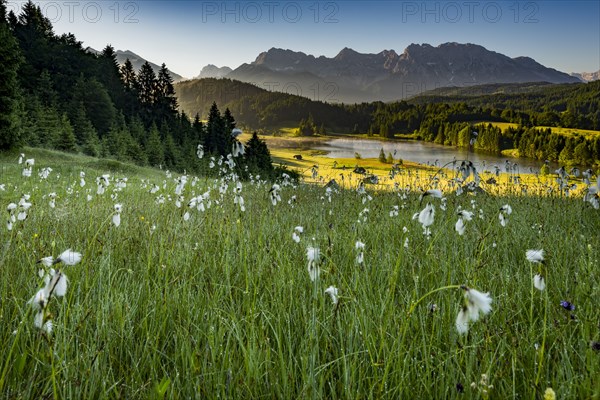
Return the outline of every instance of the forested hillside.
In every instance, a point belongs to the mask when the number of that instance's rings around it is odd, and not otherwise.
[[[129,60],[119,67],[114,48],[108,44],[100,54],[88,53],[72,34],[56,35],[50,22],[42,13],[41,8],[30,1],[25,3],[20,14],[6,13],[5,0],[0,0],[0,72],[3,78],[0,82],[0,145],[3,150],[25,145],[74,152],[172,169],[194,171],[209,161],[199,161],[197,147],[202,144],[205,154],[224,157],[231,153],[233,144],[237,141],[230,133],[237,126],[233,114],[227,109],[222,114],[215,104],[205,110],[204,119],[198,114],[194,119],[179,110],[171,76],[164,63],[157,75],[147,61],[137,72]],[[257,162],[246,157],[237,163],[256,167]],[[200,122],[207,117],[207,123]]]
[[[600,159],[600,135],[579,134],[563,135],[559,129],[536,128],[541,126],[546,127],[600,130],[600,83],[552,85],[543,83],[521,84],[484,85],[480,87],[439,89],[432,94],[417,97],[411,100],[391,103],[376,102],[349,105],[324,103],[293,95],[265,90],[249,84],[229,79],[202,79],[177,83],[176,88],[181,107],[185,112],[204,114],[214,99],[220,107],[228,107],[238,117],[239,122],[256,129],[275,130],[279,127],[297,127],[299,134],[307,136],[323,133],[366,133],[391,139],[400,134],[423,140],[452,146],[469,147],[474,131],[479,135],[472,146],[476,150],[498,153],[507,149],[519,149],[520,155],[543,160],[547,159],[565,163],[586,165]],[[518,125],[504,131],[489,122],[512,123]]]

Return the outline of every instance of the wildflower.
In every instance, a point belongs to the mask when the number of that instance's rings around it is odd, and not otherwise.
[[[468,330],[468,325],[469,321],[477,322],[480,313],[487,314],[491,311],[491,306],[492,300],[488,293],[483,293],[471,288],[464,286],[460,286],[465,292],[465,302],[458,314],[455,322],[455,326],[459,334],[465,334]]]
[[[97,195],[101,195],[105,193],[106,188],[110,185],[110,175],[106,174],[96,178],[97,188]]]
[[[68,280],[66,276],[60,271],[55,271],[54,269],[50,269],[50,274],[46,277],[47,279],[46,290],[49,296],[54,295],[58,297],[63,297],[66,293],[68,284]]]
[[[85,173],[86,172],[82,171],[80,173],[80,187],[84,187],[86,183],[85,180]]]
[[[7,220],[7,228],[9,231],[12,230],[13,225],[16,221],[15,211],[18,207],[17,204],[13,203],[9,203],[8,207],[7,205],[7,210],[9,214],[9,216]]]
[[[47,256],[49,257],[45,257],[37,261],[46,267],[51,267],[54,263],[54,258],[51,256]],[[43,275],[44,274],[40,273],[40,277],[43,277]]]
[[[232,153],[233,157],[237,157],[245,154],[245,149],[244,145],[240,142],[236,140],[233,144],[232,147]]]
[[[396,204],[389,213],[390,218],[391,217],[395,217],[399,215],[399,208]]]
[[[331,298],[333,305],[337,305],[338,301],[338,290],[337,288],[333,286],[330,286],[326,289],[325,289],[324,293],[329,295]]]
[[[269,192],[271,201],[274,207],[275,206],[276,206],[279,201],[280,203],[281,199],[281,198],[279,193],[281,189],[279,185],[277,184],[273,184]]]
[[[310,279],[314,282],[319,277],[320,273],[319,263],[320,259],[320,252],[319,248],[313,247],[308,247],[306,253],[308,261],[308,271]]]
[[[20,153],[20,155],[18,159],[18,163],[20,166],[23,162],[23,158],[24,160],[25,155],[24,153]]]
[[[26,219],[28,215],[27,212],[32,205],[32,203],[28,202],[29,196],[30,195],[24,195],[20,200],[18,204],[18,209],[17,220],[22,221]]]
[[[292,234],[292,240],[293,238],[294,242],[299,243],[300,241],[300,234],[303,233],[303,227],[301,226],[296,226]]]
[[[438,189],[431,189],[424,192],[420,195],[420,202],[422,201],[424,197],[429,196],[433,197],[434,198],[442,199],[443,195],[442,191]]]
[[[114,211],[115,211],[112,217],[112,221],[113,223],[116,227],[120,226],[121,221],[121,217],[122,205],[120,204],[115,204],[114,207]]]
[[[544,277],[539,274],[536,274],[533,279],[533,283],[535,288],[541,291],[543,291],[544,290],[546,286]]]
[[[50,199],[49,204],[50,208],[55,208],[56,202],[55,204],[55,200],[57,196],[55,192],[53,192],[48,195],[48,196]]]
[[[544,251],[545,250],[542,249],[538,250],[527,250],[526,252],[526,256],[527,260],[533,263],[543,263],[544,259]]]
[[[504,227],[507,225],[508,221],[508,216],[512,213],[512,209],[510,205],[506,204],[500,208],[499,219],[500,224]]]
[[[545,391],[544,394],[543,400],[554,400],[556,399],[556,395],[553,389],[548,387]]]
[[[53,323],[50,318],[50,314],[46,311],[47,306],[52,296],[59,297],[65,296],[68,285],[68,277],[60,270],[56,270],[50,266],[62,263],[65,265],[74,265],[80,262],[82,258],[80,253],[67,249],[55,259],[51,256],[42,258],[37,262],[42,264],[47,270],[40,269],[39,273],[44,281],[44,287],[38,290],[29,302],[36,313],[34,317],[34,326],[42,330],[47,334],[51,334],[53,327]]]
[[[465,296],[468,302],[468,306],[470,309],[469,313],[472,321],[477,321],[479,312],[483,313],[484,315],[489,313],[491,310],[491,306],[492,300],[488,293],[482,293],[474,289],[465,287],[464,290],[466,290]]]
[[[196,154],[199,159],[202,159],[204,155],[204,148],[202,144],[198,144]]]
[[[62,262],[65,265],[71,266],[77,264],[81,261],[82,257],[81,253],[75,252],[70,249],[68,249],[59,255],[59,256],[53,263],[53,264],[57,264]]]
[[[471,221],[473,216],[473,212],[470,212],[465,210],[461,210],[457,213],[459,217],[455,225],[455,229],[459,235],[463,235],[465,231],[465,221]]]
[[[235,195],[234,196],[234,204],[240,205],[239,206],[241,211],[245,213],[245,206],[244,199],[241,195],[242,189],[242,182],[238,181],[234,190]]]
[[[41,180],[43,180],[47,179],[52,171],[52,168],[48,167],[44,167],[38,174]]]
[[[355,245],[355,249],[356,249],[358,253],[356,257],[356,262],[359,266],[364,264],[364,251],[365,245],[364,243],[360,241],[356,241]]]
[[[465,307],[464,305],[459,312],[456,319],[455,324],[456,329],[459,334],[464,334],[468,332],[468,328],[469,318],[466,305]]]
[[[429,202],[426,207],[418,214],[418,221],[422,224],[424,236],[425,234],[428,238],[431,234],[429,227],[434,223],[435,209]]]
[[[440,205],[440,209],[444,211],[446,211],[447,207],[447,198],[443,197],[441,200]]]
[[[363,223],[364,222],[367,222],[369,213],[371,211],[367,208],[365,208],[360,212],[359,213],[358,217],[358,222],[361,222],[361,218]]]
[[[561,306],[565,309],[569,311],[574,311],[575,309],[575,305],[567,301],[563,300],[560,303]]]

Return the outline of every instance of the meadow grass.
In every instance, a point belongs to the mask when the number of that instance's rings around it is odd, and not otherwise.
[[[556,127],[542,126],[536,126],[535,129],[543,130],[547,129],[551,129],[555,133],[568,137],[579,135],[584,137],[588,139],[592,139],[600,135],[600,131],[593,130],[589,130],[573,128]],[[491,124],[492,126],[500,128],[502,131],[506,131],[509,128],[517,129],[520,125],[515,123],[495,122],[483,121],[476,124]]]
[[[519,189],[508,189],[498,196],[452,193],[442,176],[446,210],[439,199],[420,200],[415,172],[397,177],[410,194],[380,186],[366,187],[371,199],[350,189],[332,192],[330,202],[322,183],[281,185],[281,202],[274,206],[269,198],[270,183],[243,182],[244,213],[234,201],[232,181],[189,177],[181,209],[175,205],[175,174],[167,179],[165,172],[77,156],[27,149],[27,156],[37,158],[32,177],[23,178],[14,154],[1,156],[0,199],[4,207],[29,193],[31,206],[27,220],[16,222],[11,231],[1,226],[0,330],[0,398],[316,398],[339,399],[386,398],[541,398],[547,386],[553,388],[559,399],[588,399],[600,396],[599,314],[600,282],[598,258],[600,219],[597,211],[577,197],[522,196]],[[39,258],[58,255],[68,247],[83,254],[82,263],[62,269],[70,280],[65,298],[51,298],[48,307],[53,316],[54,330],[49,336],[34,326],[32,308],[27,302],[43,284],[37,274]],[[472,323],[466,336],[455,331],[455,319],[464,301],[463,290],[453,286],[466,285],[492,296],[492,312]],[[104,195],[96,195],[96,177],[108,172],[112,178],[128,177],[127,187],[117,191],[113,182]],[[429,239],[414,216],[430,201],[437,210]],[[306,247],[319,247],[321,276],[312,283],[307,273]],[[454,231],[458,207],[476,213],[462,237]],[[188,200],[210,190],[211,206],[203,212],[185,207]],[[546,261],[542,266],[529,263],[524,256],[527,249],[545,249]],[[514,209],[505,228],[498,223],[499,208],[507,203]],[[548,285],[543,292],[534,288],[532,278],[541,269]],[[365,242],[365,265],[357,265],[355,242]],[[335,306],[324,291],[331,284],[339,289],[339,303]],[[120,227],[111,223],[115,203],[123,205]],[[305,227],[299,244],[291,240],[295,225]],[[48,179],[41,180],[36,173],[46,165],[54,168]],[[56,208],[49,207],[47,194],[57,192]],[[563,299],[577,306],[570,312],[559,305]],[[86,171],[86,186],[79,186],[79,171]],[[151,183],[162,187],[158,193],[150,194]],[[218,193],[223,181],[229,183],[226,193]],[[484,373],[491,388],[480,384]],[[547,194],[546,182],[538,192]],[[398,205],[398,216],[389,214]]]

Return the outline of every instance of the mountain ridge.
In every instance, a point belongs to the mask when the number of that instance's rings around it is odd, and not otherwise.
[[[531,82],[572,83],[581,82],[578,78],[552,68],[546,67],[529,57],[524,56],[512,58],[476,44],[449,42],[434,47],[428,44],[409,44],[400,55],[392,49],[374,53],[360,53],[348,47],[343,48],[335,57],[316,56],[299,51],[277,48],[272,48],[259,54],[253,62],[242,64],[225,77],[255,84],[260,87],[279,86],[280,90],[292,86],[297,90],[294,94],[322,92],[327,84],[336,88],[329,98],[318,97],[313,99],[335,102],[356,103],[374,101],[391,101],[403,99],[440,87],[455,86],[469,86],[494,83],[520,83]]]
[[[128,58],[132,64],[135,71],[139,71],[141,67],[145,62],[149,63],[155,73],[158,73],[161,68],[161,66],[147,60],[130,50],[116,50],[115,52],[117,61],[119,65],[123,65]],[[178,82],[187,79],[182,76],[176,73],[169,69],[170,75],[174,82]],[[96,50],[90,47],[86,48],[87,52],[97,55],[101,54],[101,51]]]

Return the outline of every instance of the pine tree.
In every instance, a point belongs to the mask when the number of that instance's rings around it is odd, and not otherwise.
[[[157,80],[156,75],[153,70],[151,66],[148,62],[145,62],[140,69],[137,79],[137,89],[139,94],[139,98],[142,104],[147,106],[155,104],[157,93]]]
[[[97,136],[96,131],[86,115],[86,111],[83,102],[76,102],[71,111],[70,119],[76,139],[78,145],[82,146],[89,140],[91,135]]]
[[[88,80],[80,76],[74,88],[73,99],[75,103],[82,102],[85,108],[86,115],[98,133],[101,138],[110,130],[115,121],[117,114],[111,99],[106,89],[103,85],[93,78]]]
[[[18,77],[18,71],[22,60],[17,42],[8,26],[6,19],[6,13],[5,0],[0,0],[0,150],[10,149],[19,145],[21,137],[20,111],[21,107],[21,101]]]
[[[126,89],[132,91],[136,89],[137,83],[137,77],[133,65],[128,57],[124,64],[120,68],[121,79]]]
[[[159,132],[156,124],[152,124],[149,134],[148,139],[145,150],[147,157],[149,165],[154,166],[158,166],[163,164],[164,160],[164,155],[161,141]]]
[[[384,151],[382,147],[380,150],[380,152],[378,158],[378,160],[382,163],[386,163],[386,156]]]
[[[265,142],[259,139],[257,133],[253,132],[251,139],[246,143],[245,159],[247,164],[251,170],[268,175],[272,174],[273,170],[272,160],[267,146]]]
[[[124,88],[123,100],[124,102],[123,110],[128,116],[132,117],[135,116],[136,118],[139,111],[139,104],[138,81],[133,65],[129,59],[126,59],[125,63],[120,68],[121,80],[123,84]]]
[[[214,101],[210,109],[206,129],[206,135],[204,144],[206,151],[214,154],[226,156],[231,150],[227,145],[227,140],[225,136],[231,137],[230,132],[226,133],[225,123],[215,102]]]
[[[163,141],[164,157],[164,162],[166,167],[170,169],[179,169],[180,165],[180,154],[178,150],[172,135],[169,132],[165,137]]]
[[[156,81],[155,100],[157,111],[157,116],[159,120],[165,120],[169,121],[176,115],[178,105],[173,84],[173,80],[165,64],[163,62]]]
[[[226,132],[230,132],[236,128],[236,123],[234,118],[229,108],[226,108],[225,113],[224,111],[223,118]]]
[[[66,114],[63,114],[60,121],[60,129],[58,133],[54,147],[58,150],[70,152],[76,152],[77,148],[76,143],[76,139],[74,134],[73,129],[68,118]]]

